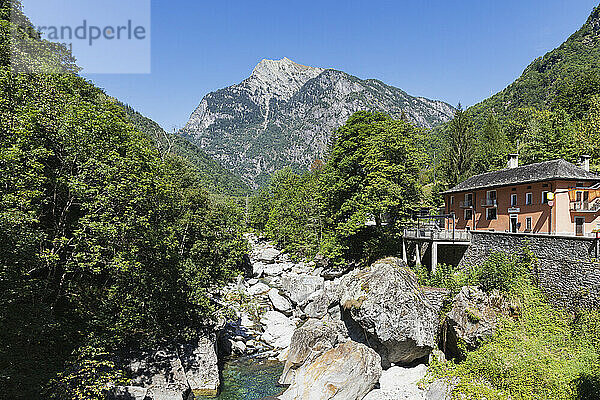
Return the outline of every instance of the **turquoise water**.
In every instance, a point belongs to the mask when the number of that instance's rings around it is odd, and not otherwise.
[[[283,364],[276,361],[263,360],[252,358],[238,358],[227,361],[224,366],[222,374],[222,384],[220,396],[215,397],[197,396],[197,400],[203,399],[222,400],[245,400],[262,399],[272,396],[276,396],[282,393],[284,388],[278,385],[277,382],[283,370]]]

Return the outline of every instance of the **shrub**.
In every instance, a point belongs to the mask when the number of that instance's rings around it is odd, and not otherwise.
[[[550,399],[598,399],[600,394],[600,315],[596,312],[583,312],[573,321],[565,312],[550,305],[533,281],[529,272],[534,262],[530,257],[518,257],[506,255],[493,255],[489,261],[473,271],[487,290],[501,289],[521,305],[519,318],[502,320],[492,338],[486,341],[477,349],[467,353],[464,362],[433,362],[428,373],[427,382],[439,378],[446,378],[458,383],[453,392],[453,399],[508,399],[517,400]]]

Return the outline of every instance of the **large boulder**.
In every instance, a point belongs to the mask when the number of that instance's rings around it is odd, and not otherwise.
[[[466,345],[467,350],[473,350],[485,339],[491,337],[501,316],[508,316],[514,313],[514,308],[497,290],[488,294],[473,285],[461,289],[454,299],[452,308],[445,321],[442,347],[448,358],[461,358],[465,356],[460,349]]]
[[[247,288],[247,294],[250,296],[255,296],[267,293],[271,288],[267,285],[261,282],[259,282]]]
[[[298,400],[302,399],[319,400],[360,400],[373,388],[380,378],[382,370],[380,357],[375,351],[360,343],[349,341],[327,351],[318,357],[311,363],[306,363],[298,369],[293,383],[279,398],[283,400]]]
[[[108,396],[109,400],[147,400],[147,395],[148,389],[143,387],[133,386],[116,386],[110,395]]]
[[[194,341],[173,347],[151,352],[143,352],[131,357],[124,367],[132,378],[129,386],[119,386],[114,389],[110,398],[120,400],[188,400],[193,398],[193,394],[200,395],[216,395],[218,391],[220,382],[216,344],[216,334],[211,332]]]
[[[394,366],[382,372],[379,382],[379,388],[368,393],[363,400],[421,400],[425,398],[425,392],[418,387],[418,382],[423,379],[427,371],[427,367],[423,364],[410,368],[406,368]]]
[[[291,303],[288,299],[281,295],[277,289],[273,288],[268,291],[268,296],[272,304],[274,309],[281,312],[286,314],[291,313],[292,309]]]
[[[338,291],[339,283],[332,281],[325,281],[322,289],[315,292],[307,298],[308,303],[303,310],[307,317],[312,318],[323,318],[327,313],[329,308],[335,303],[339,302],[339,293]]]
[[[407,267],[406,263],[397,258],[387,258],[376,262],[372,266],[359,270],[355,270],[343,277],[340,286],[340,304],[361,327],[371,336],[370,343],[381,354],[385,367],[391,363],[407,364],[427,356],[435,345],[436,335],[439,322],[438,312],[432,305],[418,284],[416,275]]]
[[[269,264],[274,263],[276,258],[281,254],[281,251],[276,249],[273,247],[266,247],[259,252],[256,257],[258,261],[265,262],[263,263]]]
[[[324,284],[324,277],[302,274],[292,273],[283,274],[281,282],[282,289],[288,298],[294,303],[302,307],[307,303],[309,297],[315,292],[322,289]]]
[[[145,390],[146,394],[145,400],[188,400],[191,392],[183,366],[180,359],[175,351],[167,350],[161,350],[148,354],[144,354],[130,362],[126,368],[131,376],[130,386],[126,388],[126,393],[129,394],[135,393],[136,397],[140,396]],[[124,392],[123,388],[116,388],[115,392],[123,396]]]
[[[260,321],[264,328],[264,332],[261,336],[261,340],[271,346],[277,349],[283,349],[289,346],[296,326],[294,322],[283,314],[276,311],[268,311],[261,317]]]
[[[263,273],[265,268],[265,264],[259,261],[255,261],[257,262],[252,263],[252,275],[255,277],[259,278],[261,277]]]
[[[284,271],[289,270],[293,267],[293,264],[289,263],[271,263],[273,264],[269,264],[265,265],[263,271],[266,276],[277,276],[281,275]]]
[[[312,362],[317,357],[326,351],[332,349],[337,343],[338,335],[336,330],[333,325],[317,319],[309,319],[300,327],[295,330],[292,337],[291,342],[287,355],[283,373],[279,381],[279,384],[288,385],[293,382],[296,370],[304,364]]]
[[[187,382],[194,395],[204,395],[213,396],[218,393],[220,383],[217,352],[215,335],[211,334],[200,338],[197,342],[186,344],[180,346],[180,358]]]

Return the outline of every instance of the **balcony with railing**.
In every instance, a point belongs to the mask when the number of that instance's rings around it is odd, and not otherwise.
[[[497,199],[487,198],[481,200],[481,206],[484,207],[493,207],[497,206]]]
[[[596,184],[589,187],[577,187],[569,189],[569,194],[570,204],[569,209],[573,212],[596,212],[600,210],[600,184]]]
[[[459,204],[461,209],[462,208],[472,208],[473,206],[473,201],[471,200],[464,200],[466,201],[461,201]]]
[[[570,202],[570,211],[585,212],[596,212],[600,210],[600,199],[596,199],[592,201],[576,201]]]
[[[404,237],[407,239],[417,239],[452,242],[463,242],[470,243],[471,239],[471,233],[466,230],[449,230],[426,227],[427,228],[408,228],[404,229]]]

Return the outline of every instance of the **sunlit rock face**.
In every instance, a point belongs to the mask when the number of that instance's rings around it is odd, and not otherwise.
[[[319,356],[311,363],[305,363],[296,372],[294,382],[278,399],[283,400],[296,400],[300,399],[323,400],[360,400],[371,390],[379,380],[382,372],[380,356],[374,350],[360,343],[349,341],[327,351]]]
[[[385,366],[394,363],[402,365],[411,363],[429,355],[434,346],[439,323],[438,309],[432,304],[418,283],[416,275],[403,261],[397,258],[387,258],[378,261],[369,267],[352,271],[342,278],[340,286],[341,299],[340,304],[349,313],[350,317],[369,334],[371,344],[380,354]]]
[[[242,177],[254,188],[263,183],[271,173],[288,165],[298,170],[306,170],[314,160],[323,158],[334,131],[345,123],[354,112],[364,110],[385,112],[398,119],[404,114],[408,120],[422,127],[431,127],[451,119],[454,109],[446,103],[409,95],[400,89],[385,84],[376,80],[363,80],[341,71],[305,66],[284,58],[280,60],[262,60],[254,69],[250,77],[238,84],[207,94],[193,113],[180,133],[191,139],[205,151]]]

